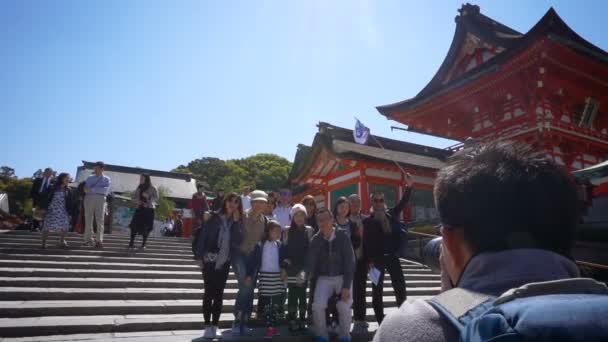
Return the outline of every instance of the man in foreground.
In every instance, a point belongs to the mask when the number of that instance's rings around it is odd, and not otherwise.
[[[353,302],[352,295],[352,283],[355,265],[355,257],[350,239],[343,231],[339,231],[333,226],[334,220],[332,213],[325,208],[320,208],[317,212],[317,219],[320,230],[311,241],[308,253],[308,265],[310,278],[316,278],[316,284],[312,306],[315,336],[315,342],[329,342],[326,315],[327,304],[330,297],[335,294],[339,295],[339,299],[336,305],[340,323],[339,342],[350,342],[350,330],[352,319],[351,307]]]
[[[564,286],[546,285],[530,296],[536,302],[504,297],[500,297],[508,306],[500,306],[493,296],[501,296],[506,291],[529,283],[561,280],[579,277],[579,272],[570,255],[577,218],[576,191],[574,184],[565,170],[543,155],[535,153],[526,145],[509,143],[487,145],[476,145],[457,153],[439,173],[435,182],[434,195],[442,224],[442,286],[446,291],[430,301],[416,300],[405,304],[397,311],[387,316],[374,337],[374,341],[458,341],[460,336],[467,340],[489,340],[499,334],[503,336],[522,336],[526,340],[551,340],[573,333],[583,340],[598,340],[598,332],[608,331],[600,313],[608,312],[599,306],[586,310],[599,301],[608,304],[606,295],[599,295],[585,302],[585,294],[576,300],[564,300],[555,305],[558,296],[539,296],[550,291],[562,291]],[[478,313],[477,309],[493,309],[492,316],[484,316],[485,320],[471,321],[477,324],[462,324],[464,320]],[[590,280],[577,279],[586,283],[586,294],[603,292],[602,286]],[[522,297],[526,291],[520,290],[516,293]],[[577,291],[581,286],[577,282],[574,287]],[[591,310],[597,311],[594,315],[589,315]]]

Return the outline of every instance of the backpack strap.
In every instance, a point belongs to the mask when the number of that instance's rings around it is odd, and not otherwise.
[[[566,294],[593,294],[608,295],[608,287],[604,284],[589,278],[572,278],[568,279],[564,279],[544,282],[529,283],[518,288],[510,289],[495,300],[495,305],[499,305],[519,298],[523,298],[543,295]]]
[[[480,315],[489,309],[493,304],[496,297],[489,295],[461,288],[456,288],[446,291],[431,299],[426,301],[443,316],[462,334],[467,324],[474,318]]]
[[[520,287],[509,290],[497,298],[493,296],[461,288],[455,288],[442,293],[431,299],[426,301],[434,308],[462,333],[469,322],[476,317],[481,315],[492,307],[517,299],[522,298],[545,295],[566,294],[599,294],[608,295],[608,287],[604,284],[588,278],[572,278],[545,282],[529,283]]]

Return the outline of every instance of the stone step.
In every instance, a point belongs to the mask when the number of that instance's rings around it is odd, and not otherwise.
[[[86,263],[90,262],[97,263],[101,262],[110,264],[113,263],[123,263],[138,264],[142,267],[153,264],[165,266],[177,265],[178,267],[185,266],[197,266],[199,262],[190,257],[170,259],[159,257],[150,257],[142,253],[125,254],[118,256],[96,255],[76,255],[68,253],[59,254],[55,253],[49,253],[49,250],[37,250],[35,251],[12,253],[0,253],[0,261],[7,261],[24,262],[24,263],[37,261],[58,262],[75,262]],[[407,260],[401,259],[401,266],[407,269],[417,269],[430,270],[426,266]]]
[[[153,331],[137,332],[94,333],[81,334],[57,335],[24,337],[12,338],[5,338],[0,341],[5,342],[39,342],[73,341],[120,342],[205,342],[210,341],[202,339],[202,329],[194,330]],[[258,328],[253,331],[253,335],[248,337],[231,337],[231,329],[218,329],[218,334],[223,335],[218,340],[225,342],[256,342],[264,339],[264,328]],[[290,336],[286,327],[280,327],[280,336],[273,339],[270,341],[293,342],[311,342],[313,338],[309,334],[298,336]],[[369,332],[366,334],[351,334],[351,342],[368,342],[373,338],[373,334],[378,328],[378,323],[370,323]],[[336,342],[335,337],[331,342]]]
[[[0,312],[0,317],[6,318],[50,316],[104,315],[161,314],[201,313],[201,299],[196,300],[91,300],[69,301],[48,300],[44,301],[6,301],[1,303]],[[228,313],[233,312],[234,308],[235,299],[223,299],[223,312]],[[383,296],[383,302],[385,307],[395,307],[397,304],[394,296]],[[431,296],[410,296],[409,299],[424,299],[431,298]],[[372,302],[371,297],[366,297],[367,306],[371,308]],[[253,303],[257,306],[257,298]]]
[[[68,234],[70,249],[64,250],[53,246],[55,240],[50,240],[48,249],[40,250],[40,234],[25,232],[0,233],[0,318],[0,336],[28,336],[21,341],[82,340],[158,341],[189,340],[199,336],[202,326],[201,303],[203,291],[201,273],[196,261],[192,259],[190,239],[180,238],[151,238],[145,250],[127,250],[128,236],[106,235],[104,239],[105,249],[81,248],[82,236],[78,234]],[[401,265],[407,281],[409,299],[422,298],[436,295],[440,289],[440,276],[421,264],[401,259]],[[236,279],[231,271],[224,295],[224,306],[220,326],[227,329],[232,323],[233,318],[231,314],[238,289]],[[383,282],[386,311],[395,310],[396,302],[388,274]],[[368,280],[366,289],[367,321],[375,321],[371,307],[371,284]],[[373,336],[353,336],[353,341],[369,341]],[[299,337],[303,341],[310,341],[311,337]],[[283,336],[280,340],[297,341]],[[249,340],[256,341],[260,339],[260,335]]]
[[[0,272],[10,269],[15,269],[26,270],[32,269],[48,271],[52,269],[70,270],[77,271],[75,270],[98,271],[105,270],[108,272],[132,272],[142,271],[151,272],[187,272],[196,273],[198,278],[201,274],[200,267],[195,263],[183,265],[179,264],[172,265],[152,264],[142,264],[122,262],[123,263],[91,262],[80,262],[70,261],[64,262],[60,261],[28,260],[0,260]],[[405,274],[435,274],[429,269],[420,268],[407,265],[401,267]],[[128,259],[123,260],[128,262]]]
[[[130,263],[144,264],[181,265],[195,265],[198,263],[191,257],[189,257],[170,259],[159,257],[151,257],[137,254],[131,255],[112,256],[96,255],[76,255],[68,253],[59,254],[55,253],[49,254],[49,250],[37,250],[37,251],[9,253],[0,253],[0,259],[7,260],[15,260],[30,261],[34,260],[51,261],[67,261],[90,262],[105,262],[109,263],[116,262],[120,263],[127,261]]]
[[[64,334],[79,334],[94,332],[98,333],[125,332],[154,331],[179,330],[190,330],[203,329],[203,319],[202,314],[178,314],[158,315],[148,314],[146,315],[110,315],[88,316],[53,316],[18,318],[0,318],[0,336],[7,337],[20,337]],[[225,313],[220,316],[219,328],[230,329],[233,319],[233,314]],[[366,320],[371,321],[375,319],[372,309],[366,309]],[[397,309],[395,308],[386,308],[385,313],[387,314]]]
[[[103,251],[107,252],[128,253],[134,254],[139,253],[160,253],[181,254],[189,256],[192,256],[191,248],[179,247],[174,247],[158,245],[147,245],[145,249],[140,249],[138,245],[131,249],[128,248],[128,243],[104,243]],[[41,249],[41,242],[31,243],[14,243],[0,242],[0,248],[17,249],[37,250]],[[68,250],[72,251],[95,250],[91,247],[82,246],[82,243],[68,242]],[[49,242],[47,245],[47,250],[64,249],[59,247],[56,242]]]
[[[146,270],[130,270],[116,269],[112,270],[104,269],[74,269],[52,268],[14,268],[0,267],[0,274],[4,277],[49,277],[58,278],[62,277],[71,278],[128,278],[163,279],[202,279],[202,275],[201,271],[190,271],[174,270],[168,271]],[[402,270],[405,275],[406,279],[429,280],[436,280],[440,279],[440,275],[426,270],[409,270],[403,267]],[[230,276],[234,279],[234,273],[230,272]],[[390,275],[386,274],[385,278],[390,279]]]
[[[125,248],[123,249],[110,250],[89,248],[81,249],[70,249],[50,248],[45,250],[38,248],[39,249],[23,248],[4,248],[0,248],[0,254],[33,254],[56,255],[80,255],[91,256],[114,257],[120,257],[124,258],[132,256],[157,258],[172,259],[183,259],[192,258],[192,254],[185,253],[159,252],[143,250],[139,251],[131,251]]]
[[[200,289],[203,285],[202,279],[156,279],[134,278],[74,278],[52,277],[21,277],[17,278],[7,277],[0,277],[0,287],[54,287],[77,288],[124,288],[128,287],[137,288],[189,288]],[[422,278],[414,276],[406,277],[406,282],[408,287],[423,287],[439,285],[441,280],[437,279]],[[236,280],[227,280],[226,289],[237,289],[238,285]],[[390,280],[384,280],[384,286],[391,286]],[[371,282],[367,279],[367,286],[371,288]]]
[[[152,236],[147,239],[151,243],[156,243],[168,245],[189,246],[191,245],[191,238],[161,237],[152,237]],[[31,241],[41,241],[41,235],[38,231],[33,233],[22,234],[8,233],[0,234],[0,241],[26,240]],[[131,236],[123,234],[104,234],[104,242],[129,242]],[[76,233],[70,233],[65,236],[68,241],[81,242],[83,241],[83,235]],[[56,241],[60,235],[57,234],[49,234],[49,241]],[[135,241],[141,241],[141,236],[137,236]]]
[[[46,286],[37,284],[30,287],[0,287],[0,301],[4,301],[59,300],[63,301],[70,300],[201,300],[203,293],[202,288],[185,288],[181,287],[161,288],[141,288],[131,287],[109,288],[105,287],[93,288],[76,288],[56,287]],[[408,285],[407,292],[409,296],[433,296],[438,294],[440,290],[440,284],[438,283],[423,287],[412,287],[411,281]],[[235,299],[238,290],[235,288],[227,288],[224,293],[224,299]],[[394,291],[390,285],[385,285],[383,293],[386,296],[394,296]],[[366,296],[372,296],[372,291],[371,286],[367,285],[366,292]]]

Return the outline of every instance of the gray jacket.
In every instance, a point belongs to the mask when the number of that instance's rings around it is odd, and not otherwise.
[[[489,253],[483,253],[471,259],[461,277],[459,287],[497,296],[512,288],[516,288],[528,283],[579,277],[579,270],[574,262],[558,254],[548,251],[536,249],[518,249]],[[399,309],[385,317],[374,338],[374,342],[397,341],[435,342],[448,341],[458,341],[459,337],[456,330],[433,308],[425,300],[414,300],[403,304]]]
[[[320,232],[313,237],[308,252],[308,264],[307,262],[308,271],[313,277],[324,276],[343,276],[343,288],[351,288],[355,266],[355,258],[354,253],[350,239],[344,232],[334,229],[334,232],[328,241]]]

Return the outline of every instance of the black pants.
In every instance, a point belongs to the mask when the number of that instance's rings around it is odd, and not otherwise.
[[[136,231],[132,229],[131,232],[131,234],[129,246],[132,247],[134,246],[135,236],[136,238],[137,233]],[[142,246],[145,246],[149,233],[150,232],[144,232],[142,235],[143,240],[142,242]]]
[[[367,268],[367,263],[363,260],[356,260],[356,266],[355,271],[353,279],[353,321],[365,321],[366,313],[366,285],[368,269]]]
[[[283,304],[285,300],[285,295],[277,295],[271,296],[259,295],[258,298],[258,319],[262,319],[267,327],[276,327],[278,322],[279,317],[284,310]]]
[[[390,274],[392,286],[394,290],[398,308],[406,299],[406,285],[404,275],[401,268],[400,262],[398,257],[393,255],[385,255],[383,258],[383,264],[378,264],[374,263],[374,265],[381,273],[378,284],[377,286],[372,283],[372,299],[373,307],[377,322],[381,323],[384,317],[383,292],[383,284],[386,271]]]
[[[222,309],[222,300],[230,268],[229,263],[226,263],[221,269],[216,269],[216,265],[213,261],[212,263],[204,263],[202,276],[204,284],[203,305],[202,304],[204,320],[206,325],[218,325]]]
[[[301,320],[305,320],[307,310],[306,295],[306,291],[307,287],[305,282],[303,285],[291,284],[288,285],[288,320],[295,320],[299,311],[299,317]]]
[[[147,208],[141,207],[136,209],[132,221],[130,225],[131,233],[131,237],[129,246],[133,247],[135,237],[139,232],[143,237],[142,247],[145,246],[149,233],[152,231],[153,227],[155,211],[153,208]]]

